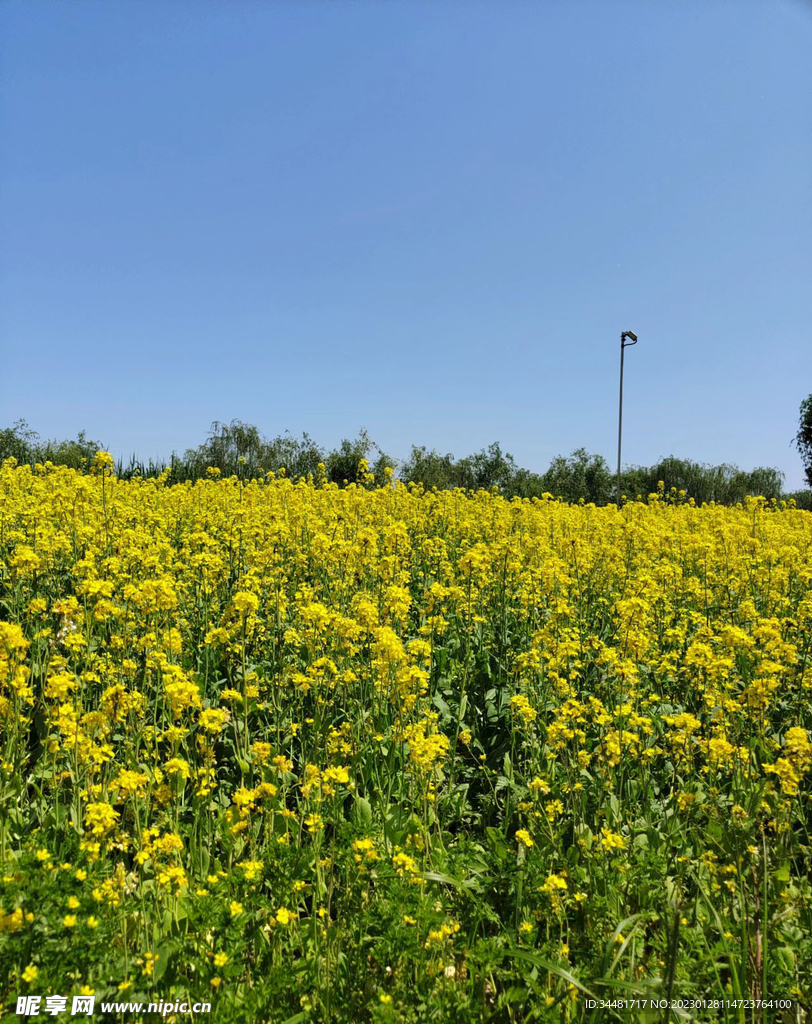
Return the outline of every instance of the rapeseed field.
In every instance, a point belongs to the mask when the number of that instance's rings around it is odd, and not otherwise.
[[[170,478],[118,480],[108,453],[99,452],[89,472],[5,461],[0,474],[0,1001],[9,1021],[21,996],[53,995],[139,1001],[210,1000],[212,1021],[289,1023],[809,1019],[812,970],[812,664],[812,515],[761,498],[733,507],[702,506],[662,491],[618,508],[388,484],[377,487],[363,464],[359,483],[340,488],[323,477],[294,482],[282,475],[173,484]],[[602,1008],[616,1000],[671,1000],[680,1010]],[[752,1011],[743,1001],[773,999],[793,1006]]]

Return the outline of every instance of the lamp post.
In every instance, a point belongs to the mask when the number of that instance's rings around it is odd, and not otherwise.
[[[625,347],[636,344],[638,340],[637,335],[631,331],[624,331],[621,335],[620,381],[619,400],[618,452],[617,473],[617,507],[620,508],[621,492],[621,455],[622,421],[623,385],[624,351]]]

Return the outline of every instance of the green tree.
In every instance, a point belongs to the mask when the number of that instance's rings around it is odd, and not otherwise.
[[[430,451],[424,446],[412,446],[410,457],[406,460],[401,469],[400,478],[404,483],[421,482],[427,490],[435,486],[438,490],[457,487],[470,490],[487,489],[497,486],[503,494],[510,495],[515,492],[517,469],[512,454],[502,452],[499,442],[494,442],[488,447],[455,462],[453,454],[440,455],[435,449]]]
[[[558,455],[541,478],[544,491],[571,502],[583,500],[588,503],[605,504],[611,499],[612,483],[612,475],[605,458],[600,455],[591,455],[582,447],[572,452],[568,459]]]
[[[795,438],[795,443],[803,464],[807,482],[812,488],[812,393],[802,403],[800,407],[800,413],[799,428]]]
[[[75,440],[42,440],[37,432],[29,428],[25,420],[20,419],[11,427],[0,430],[0,461],[12,456],[21,464],[26,463],[30,464],[47,462],[76,469],[83,469],[89,465],[97,451],[105,448],[101,443],[87,438],[85,430],[80,431]]]
[[[209,438],[196,449],[187,451],[184,460],[194,476],[202,476],[208,466],[220,469],[225,476],[238,475],[241,467],[245,476],[255,475],[261,462],[264,440],[256,426],[234,419],[229,425],[215,421],[212,425]]]
[[[341,484],[345,481],[351,483],[357,481],[359,462],[363,459],[367,460],[375,477],[376,484],[384,484],[386,467],[394,469],[396,461],[382,451],[369,436],[365,429],[361,428],[357,440],[343,439],[338,447],[328,454],[325,461],[327,478],[332,482]],[[373,460],[370,455],[377,452],[377,458]]]
[[[0,430],[0,462],[13,456],[19,464],[34,462],[33,453],[39,441],[39,434],[28,427],[26,420],[20,419],[11,427]]]
[[[511,454],[502,452],[499,442],[494,442],[488,448],[460,460],[457,469],[461,479],[460,485],[472,490],[487,489],[498,486],[503,494],[511,494],[517,467]]]
[[[401,468],[399,476],[403,483],[422,483],[427,490],[435,487],[440,490],[455,486],[455,466],[453,454],[440,455],[436,450],[428,451],[426,447],[413,445],[410,455]]]
[[[36,461],[43,463],[50,461],[55,465],[67,466],[76,469],[82,469],[90,465],[96,453],[106,447],[99,442],[87,438],[86,432],[82,429],[75,440],[49,440],[37,446],[35,450]]]
[[[290,478],[295,479],[312,474],[315,478],[319,462],[326,460],[324,454],[306,432],[300,441],[287,432],[271,440],[264,437],[256,426],[236,419],[229,424],[214,421],[208,439],[195,449],[188,449],[182,460],[173,461],[173,479],[189,478],[194,479],[204,476],[208,467],[218,468],[224,476],[238,475],[246,479],[271,470],[277,472],[283,467]]]

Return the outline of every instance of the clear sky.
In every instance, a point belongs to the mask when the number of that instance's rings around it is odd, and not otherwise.
[[[616,461],[619,332],[631,328],[641,341],[626,352],[623,463],[650,464],[665,455],[783,469],[788,490],[804,484],[793,438],[801,400],[812,391],[812,4],[796,0],[561,0],[278,2],[143,0],[6,0],[0,8],[0,428],[22,417],[44,437],[74,436],[82,427],[121,456],[162,457],[204,441],[212,420],[252,422],[269,436],[306,431],[328,449],[363,426],[387,453],[404,459],[413,442],[462,456],[498,440],[520,465],[542,472],[553,457],[582,446]]]

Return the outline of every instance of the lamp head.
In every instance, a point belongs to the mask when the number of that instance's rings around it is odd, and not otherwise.
[[[635,344],[638,340],[637,336],[634,332],[630,331],[625,331],[624,335],[632,340]]]

